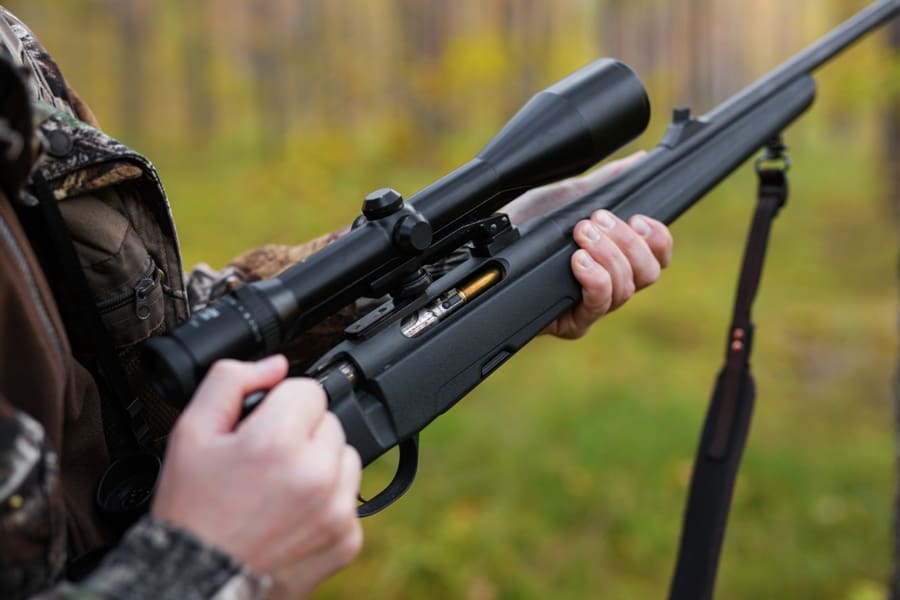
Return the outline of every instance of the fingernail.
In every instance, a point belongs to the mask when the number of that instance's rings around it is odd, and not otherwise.
[[[582,229],[583,234],[591,241],[597,241],[601,238],[602,234],[600,230],[593,223],[589,222]]]
[[[642,237],[647,237],[651,234],[652,230],[649,224],[643,218],[639,217],[632,218],[631,225],[632,229]]]
[[[616,221],[612,214],[606,210],[601,210],[596,212],[594,216],[601,226],[607,229],[611,229],[615,227]]]
[[[594,262],[584,250],[580,250],[576,252],[576,263],[581,269],[586,270],[592,270],[594,267]]]

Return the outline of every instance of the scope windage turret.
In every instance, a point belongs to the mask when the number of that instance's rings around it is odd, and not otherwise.
[[[593,62],[534,96],[473,160],[411,197],[408,203],[399,203],[395,213],[360,220],[360,225],[338,241],[272,279],[242,286],[170,333],[147,341],[144,352],[159,388],[171,403],[183,406],[214,361],[224,358],[253,359],[275,352],[290,338],[369,291],[374,281],[390,280],[398,262],[408,262],[424,249],[398,245],[394,232],[402,219],[424,223],[434,232],[433,245],[437,245],[459,224],[490,215],[520,192],[546,183],[580,173],[638,136],[648,124],[650,112],[647,94],[638,77],[624,64],[606,58]]]

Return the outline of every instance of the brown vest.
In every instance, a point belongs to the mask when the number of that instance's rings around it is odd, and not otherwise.
[[[94,505],[94,492],[97,479],[108,462],[97,390],[91,377],[72,357],[56,304],[10,203],[4,197],[0,201],[0,337],[0,391],[13,405],[31,415],[42,424],[54,448],[59,450],[63,494],[66,506],[70,553],[78,554],[90,548],[109,543],[114,539],[115,531],[105,526]]]

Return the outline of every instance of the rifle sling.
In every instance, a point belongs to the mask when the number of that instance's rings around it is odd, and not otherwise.
[[[712,600],[718,564],[735,482],[750,425],[755,397],[755,387],[749,363],[753,333],[751,308],[758,289],[772,222],[786,201],[788,192],[786,172],[788,163],[780,154],[783,148],[778,140],[767,149],[771,154],[758,162],[759,190],[757,205],[746,245],[726,351],[725,363],[718,375],[707,413],[694,465],[676,567],[671,584],[669,600]],[[776,167],[772,166],[773,158],[781,164]]]

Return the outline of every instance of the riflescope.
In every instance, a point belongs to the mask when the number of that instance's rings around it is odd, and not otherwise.
[[[440,258],[435,249],[444,247],[457,230],[476,220],[486,218],[519,194],[531,188],[580,173],[637,137],[645,128],[650,116],[649,100],[640,79],[625,65],[610,59],[601,58],[535,95],[472,160],[414,195],[406,202],[394,191],[371,194],[363,204],[363,213],[351,233],[271,279],[241,286],[222,299],[200,311],[169,334],[149,340],[145,347],[148,362],[165,397],[177,406],[185,404],[212,363],[223,358],[254,359],[277,351],[283,344],[313,324],[361,296],[377,296],[389,291],[394,280],[407,276],[423,264]]]

